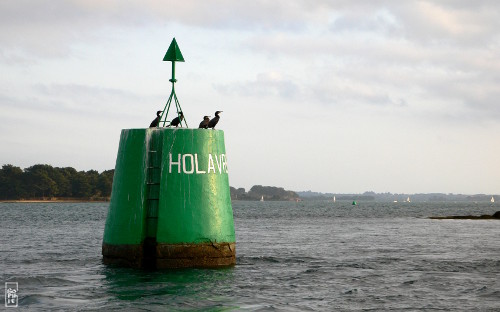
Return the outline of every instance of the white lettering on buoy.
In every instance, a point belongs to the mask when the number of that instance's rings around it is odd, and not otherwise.
[[[226,173],[228,173],[227,164],[227,162],[225,154],[221,154],[221,161],[223,168],[222,170]]]
[[[222,173],[222,155],[220,155],[220,162],[219,159],[217,156],[217,154],[215,157],[217,165],[219,172],[220,173]]]
[[[191,154],[185,154],[182,156],[183,166],[183,172],[187,174],[192,174],[194,171],[193,155]],[[191,161],[190,162],[190,168],[192,168],[188,171],[186,168],[186,158],[189,157],[190,157]]]
[[[225,154],[215,155],[217,154],[208,154],[208,158],[207,171],[201,169],[203,169],[198,159],[198,154],[177,154],[177,161],[174,161],[171,153],[169,153],[169,173],[172,173],[172,167],[177,166],[177,173],[181,173],[181,171],[186,174],[208,174],[212,172],[221,174],[224,173],[228,173],[227,163],[227,159]]]
[[[215,169],[213,159],[211,154],[209,154],[208,167],[208,173],[210,173],[211,168],[215,174]]]
[[[194,154],[195,158],[195,164],[196,170],[196,174],[203,174],[207,172],[205,171],[203,171],[199,170],[198,163],[198,155],[196,154]]]
[[[172,165],[177,165],[178,167],[178,173],[182,172],[181,171],[180,164],[181,154],[178,154],[178,160],[177,162],[173,162],[172,159],[172,154],[169,154],[169,173],[173,172],[172,171]]]

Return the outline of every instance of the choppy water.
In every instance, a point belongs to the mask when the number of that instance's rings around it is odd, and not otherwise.
[[[499,205],[462,203],[380,203],[362,202],[356,207],[349,203],[313,202],[233,202],[237,243],[237,266],[224,269],[194,269],[147,271],[107,267],[101,263],[101,242],[108,204],[65,204],[61,203],[39,204],[0,204],[0,269],[3,282],[19,282],[19,307],[37,310],[173,310],[197,310],[302,311],[325,310],[402,310],[489,311],[500,310],[500,220],[429,220],[428,216],[446,215],[491,214],[500,209]]]

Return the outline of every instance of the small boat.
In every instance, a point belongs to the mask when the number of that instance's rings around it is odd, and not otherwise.
[[[407,202],[411,202],[409,196],[406,201]]]
[[[352,205],[357,205],[357,203],[358,202],[354,201],[353,200]]]
[[[260,201],[263,202],[264,201],[264,197],[262,195]]]
[[[490,202],[493,203],[495,202],[494,198],[492,195]]]
[[[333,201],[335,204],[336,200],[335,195],[333,198]]]

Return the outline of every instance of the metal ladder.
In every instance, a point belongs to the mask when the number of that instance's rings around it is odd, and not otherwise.
[[[161,172],[162,148],[160,131],[154,131],[151,135],[149,143],[148,151],[146,182],[146,191],[147,197],[146,210],[146,235],[143,246],[143,263],[145,267],[152,268],[156,267],[156,237],[158,221],[158,211],[160,194]]]

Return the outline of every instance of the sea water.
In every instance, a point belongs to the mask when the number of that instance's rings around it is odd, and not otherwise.
[[[102,264],[101,245],[108,203],[0,203],[0,271],[3,282],[17,282],[19,307],[35,310],[115,310],[140,311],[191,310],[304,311],[395,310],[500,311],[500,220],[430,220],[429,216],[492,214],[500,209],[496,203],[391,203],[359,202],[355,207],[349,202],[308,201],[298,202],[252,202],[234,201],[233,205],[237,245],[237,265],[222,269],[185,269],[152,271],[111,267]]]

